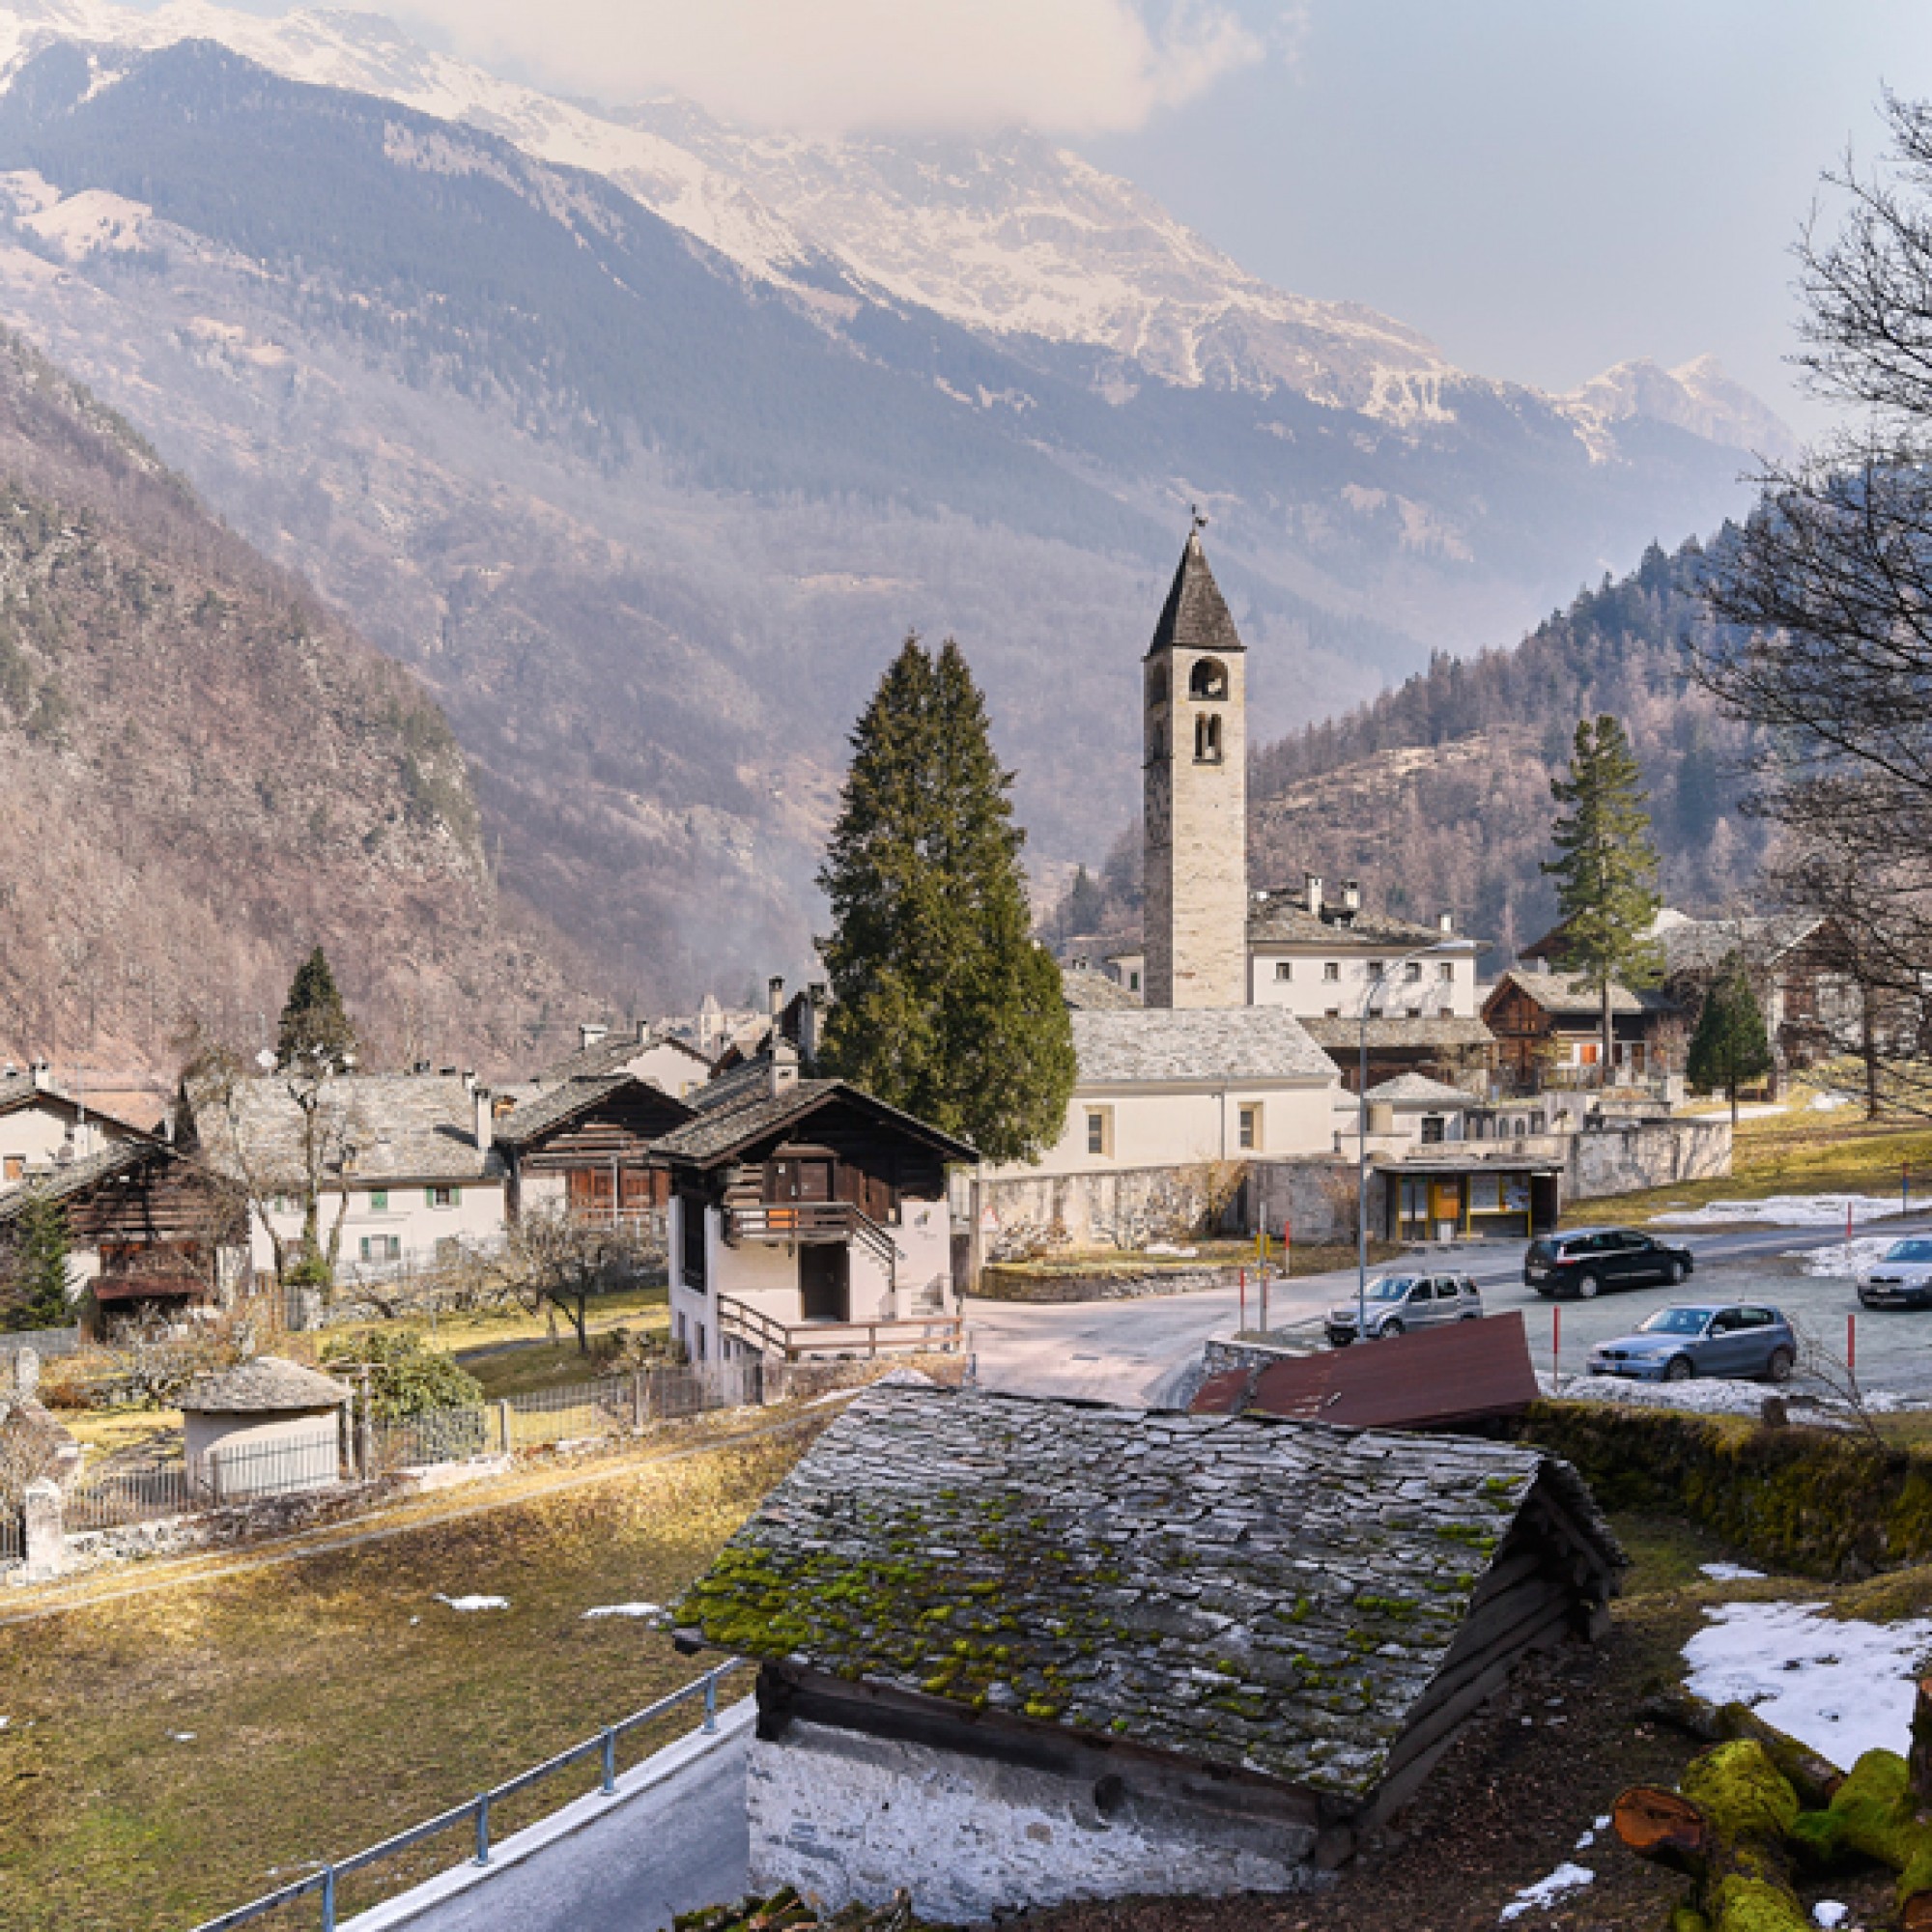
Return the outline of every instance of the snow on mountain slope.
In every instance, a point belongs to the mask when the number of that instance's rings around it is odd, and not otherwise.
[[[1363,306],[1299,298],[1255,278],[1135,187],[1036,135],[1016,132],[988,141],[832,138],[731,128],[687,101],[666,99],[605,111],[559,99],[423,46],[378,14],[309,9],[271,19],[187,0],[147,14],[102,0],[17,0],[0,12],[0,69],[54,36],[148,48],[197,36],[214,40],[290,78],[363,92],[497,133],[544,159],[595,171],[758,277],[836,312],[848,278],[854,293],[918,304],[987,336],[1100,351],[1097,386],[1117,400],[1149,377],[1178,385],[1264,391],[1279,387],[1398,424],[1453,419],[1463,376],[1420,333]],[[1667,374],[1651,363],[1624,363],[1554,405],[1600,456],[1614,453],[1613,424],[1641,415],[1735,447],[1768,450],[1790,441],[1776,416],[1705,359]]]

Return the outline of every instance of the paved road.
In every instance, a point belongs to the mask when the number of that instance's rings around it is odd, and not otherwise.
[[[970,1339],[984,1384],[1015,1392],[1085,1397],[1129,1404],[1159,1405],[1209,1339],[1235,1333],[1242,1313],[1238,1291],[1230,1289],[1135,1300],[1038,1306],[977,1300],[968,1304]],[[1846,1317],[1857,1305],[1847,1278],[1809,1278],[1793,1256],[1842,1243],[1842,1230],[1751,1228],[1681,1236],[1697,1257],[1698,1272],[1685,1288],[1628,1291],[1590,1303],[1565,1302],[1560,1308],[1563,1369],[1580,1368],[1588,1346],[1629,1329],[1658,1306],[1701,1295],[1765,1299],[1783,1309],[1802,1329],[1842,1353]],[[1490,1313],[1522,1310],[1539,1367],[1549,1367],[1557,1310],[1522,1285],[1520,1241],[1417,1250],[1415,1260],[1467,1271],[1482,1288]],[[1865,1385],[1932,1395],[1932,1316],[1860,1314],[1858,1329],[1859,1367]],[[1326,1307],[1353,1295],[1355,1275],[1350,1270],[1270,1284],[1267,1324],[1276,1329],[1317,1322]],[[1932,1231],[1932,1215],[1860,1225],[1861,1236]],[[1258,1293],[1251,1283],[1246,1313],[1251,1325],[1259,1325]]]

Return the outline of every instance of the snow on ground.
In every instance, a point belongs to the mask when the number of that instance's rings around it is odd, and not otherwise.
[[[1708,1622],[1685,1646],[1688,1690],[1717,1705],[1742,1700],[1767,1720],[1848,1771],[1864,1751],[1877,1747],[1906,1753],[1918,1669],[1932,1653],[1932,1619],[1910,1619],[1888,1625],[1827,1618],[1822,1604],[1786,1603],[1728,1603],[1706,1611]]]
[[[1850,1279],[1881,1259],[1898,1237],[1888,1236],[1857,1237],[1850,1242],[1840,1242],[1819,1249],[1787,1252],[1781,1259],[1797,1259],[1800,1263],[1800,1271],[1809,1277]]]
[[[1833,1111],[1854,1104],[1854,1095],[1842,1092],[1831,1091],[1816,1093],[1808,1102],[1810,1111]]]
[[[1713,1580],[1723,1581],[1755,1580],[1764,1578],[1766,1573],[1756,1569],[1725,1562],[1712,1562],[1700,1566],[1702,1575]]]
[[[1784,1103],[1745,1103],[1736,1108],[1739,1121],[1778,1116],[1788,1111]],[[1720,1118],[1728,1120],[1732,1115],[1728,1102],[1722,1104],[1686,1109],[1689,1118]]]
[[[583,1619],[619,1618],[645,1618],[661,1614],[661,1605],[642,1601],[596,1606],[586,1609],[582,1614]]]
[[[1670,1407],[1703,1413],[1761,1414],[1764,1399],[1773,1390],[1758,1382],[1702,1378],[1677,1383],[1641,1381],[1603,1376],[1564,1376],[1560,1379],[1539,1371],[1538,1379],[1542,1394],[1566,1400]]]
[[[494,1595],[468,1595],[454,1598],[436,1592],[433,1600],[458,1612],[471,1612],[487,1610],[505,1609],[509,1608],[509,1599]]]
[[[1835,1932],[1835,1928],[1841,1926],[1849,1915],[1849,1908],[1844,1904],[1836,1901],[1819,1900],[1812,1908],[1813,1922],[1826,1932]]]
[[[1546,1909],[1569,1893],[1594,1884],[1595,1871],[1566,1861],[1544,1879],[1519,1892],[1499,1915],[1499,1923],[1508,1923],[1529,1911]]]
[[[1897,1197],[1833,1194],[1782,1195],[1748,1201],[1716,1201],[1699,1208],[1673,1209],[1653,1217],[1653,1224],[1684,1228],[1749,1224],[1793,1228],[1844,1226],[1849,1212],[1854,1222],[1877,1219],[1899,1212]]]

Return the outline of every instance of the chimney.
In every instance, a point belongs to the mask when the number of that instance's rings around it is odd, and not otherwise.
[[[1356,879],[1348,879],[1343,882],[1342,891],[1342,902],[1345,912],[1353,917],[1361,908],[1361,893],[1359,883]]]
[[[781,1014],[784,1005],[784,981],[781,976],[773,976],[768,981],[768,1010],[770,1018],[775,1026]]]
[[[810,982],[806,990],[806,998],[801,1013],[799,1045],[802,1059],[810,1064],[816,1061],[822,1030],[824,1009],[827,1000],[827,986],[822,982]]]
[[[37,1058],[32,1063],[30,1069],[35,1090],[43,1093],[51,1091],[52,1084],[48,1063],[44,1059]]]
[[[1308,912],[1319,917],[1323,909],[1323,882],[1321,876],[1311,873],[1304,874],[1305,906]]]
[[[799,1058],[797,1050],[781,1037],[774,1037],[771,1046],[769,1065],[769,1090],[772,1097],[777,1098],[795,1089],[799,1078]]]
[[[487,1087],[476,1084],[470,1076],[470,1090],[473,1109],[474,1140],[479,1153],[487,1153],[494,1141],[494,1112],[491,1094]]]
[[[604,1040],[609,1033],[609,1026],[600,1022],[580,1022],[578,1030],[580,1035],[580,1051],[586,1051]]]
[[[1446,935],[1453,934],[1455,929],[1454,913],[1446,910],[1439,913],[1437,919],[1437,925],[1439,932]]]

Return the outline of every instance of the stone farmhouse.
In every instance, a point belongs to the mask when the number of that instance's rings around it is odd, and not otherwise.
[[[758,1720],[748,1772],[753,1885],[879,1904],[903,1885],[923,1917],[966,1923],[1087,1896],[1297,1890],[1349,1858],[1359,1838],[1411,1802],[1463,1723],[1534,1648],[1601,1633],[1624,1558],[1570,1466],[1530,1449],[1474,1440],[1344,1432],[1272,1419],[1155,1413],[912,1385],[910,1378],[857,1400],[746,1524],[675,1611],[682,1643],[758,1659]]]

